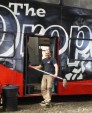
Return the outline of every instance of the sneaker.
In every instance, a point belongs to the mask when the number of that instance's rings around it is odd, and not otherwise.
[[[40,104],[41,106],[46,107],[50,107],[51,105],[51,103],[50,102],[42,101]]]
[[[45,106],[46,101],[45,100],[40,103],[41,106]]]
[[[45,105],[46,107],[50,107],[51,105],[51,103],[50,102],[46,102]]]

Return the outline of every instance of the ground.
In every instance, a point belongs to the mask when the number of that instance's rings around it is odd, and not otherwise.
[[[37,101],[35,102],[30,102],[29,98],[28,100],[25,101],[27,102],[22,103],[20,102],[18,106],[18,111],[14,111],[14,113],[92,113],[92,96],[88,97],[90,96],[86,96],[84,97],[80,96],[78,97],[72,97],[72,99],[69,98],[71,97],[67,97],[61,98],[60,96],[57,100],[57,97],[54,101],[53,99],[52,105],[53,106],[49,108],[43,107],[41,107],[39,103],[40,100],[41,99],[37,99],[39,100],[37,103]],[[5,112],[2,110],[2,106],[0,106],[0,110],[4,113],[13,113],[13,111],[9,112]],[[33,101],[35,99],[31,100]],[[64,99],[65,98],[67,99]]]

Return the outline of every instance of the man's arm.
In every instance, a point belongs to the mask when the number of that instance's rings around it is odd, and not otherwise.
[[[54,76],[57,77],[58,75],[58,64],[56,62],[54,65],[55,69],[55,73]]]
[[[42,68],[42,65],[37,65],[39,66],[32,66],[33,68],[40,69]],[[30,64],[30,66],[31,66],[31,65]]]

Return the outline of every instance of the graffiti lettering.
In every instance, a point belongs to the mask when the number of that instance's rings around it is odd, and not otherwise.
[[[16,52],[14,57],[22,62],[22,59],[24,55],[24,37],[25,33],[32,33],[35,35],[40,35],[45,36],[43,35],[54,37],[52,36],[59,37],[60,39],[60,48],[58,53],[59,53],[61,59],[60,60],[62,65],[63,54],[67,56],[64,58],[67,60],[67,64],[69,68],[72,67],[72,68],[71,72],[66,74],[65,77],[69,80],[73,80],[77,79],[78,80],[83,79],[83,75],[82,74],[85,70],[85,62],[78,60],[79,61],[70,62],[69,59],[68,55],[66,55],[66,54],[69,47],[69,52],[71,52],[71,57],[74,57],[74,60],[80,58],[84,59],[85,60],[89,58],[92,60],[92,41],[89,40],[92,40],[92,36],[91,29],[87,26],[86,25],[80,26],[71,26],[70,30],[70,34],[68,36],[68,32],[65,29],[65,28],[60,25],[54,25],[50,23],[50,25],[46,26],[41,25],[40,23],[38,24],[40,18],[36,18],[34,17],[33,20],[29,17],[32,16],[41,17],[45,17],[46,12],[45,10],[41,8],[35,9],[34,7],[30,7],[30,4],[26,3],[22,4],[23,3],[9,3],[9,8],[5,6],[1,5],[0,6],[0,21],[2,24],[2,32],[12,32],[15,34],[15,46]],[[0,46],[1,48],[6,46],[7,49],[2,49],[0,52],[0,57],[4,56],[6,57],[12,55],[14,51],[14,43],[13,43],[9,46],[6,45],[8,44],[4,44],[5,38],[6,40],[9,36],[2,33],[2,35],[0,35],[0,41],[1,39]],[[86,67],[89,68],[91,67],[91,63],[87,63]],[[22,67],[22,64],[19,64],[20,63],[16,61],[20,67]],[[81,64],[82,70],[80,67]],[[45,19],[43,20],[47,22]],[[7,13],[2,13],[5,12]],[[4,58],[0,59],[1,60]],[[72,40],[73,39],[75,40]],[[79,68],[76,68],[77,67]]]
[[[38,8],[36,11],[33,7],[29,8],[29,4],[24,4],[24,5],[23,7],[23,4],[19,3],[9,3],[9,7],[10,9],[13,5],[14,11],[15,16],[16,15],[20,15],[19,11],[18,13],[19,7],[20,9],[24,9],[24,7],[25,5],[25,15],[28,16],[29,14],[30,12],[31,14],[31,16],[36,16],[37,15],[39,17],[45,17],[46,11],[42,8]]]
[[[84,56],[84,60],[90,55],[86,53],[88,53],[89,50],[90,52],[91,57],[92,57],[91,53],[92,55],[92,49],[90,48],[92,44],[91,43],[92,41],[89,41],[92,39],[91,35],[92,37],[92,33],[91,30],[88,26],[84,25],[80,27],[78,26],[71,26],[70,35],[71,40],[69,42],[69,48],[70,46],[69,51],[71,51],[71,47],[70,47],[72,40],[74,43],[74,38],[75,40],[75,47],[76,45],[75,52],[75,58],[73,59],[78,59],[79,57],[80,54],[83,58]],[[71,63],[68,64],[74,66],[79,64],[76,63],[79,63],[75,61]],[[79,39],[81,40],[78,40]]]
[[[30,29],[30,32],[35,34],[44,35],[55,36],[60,37],[61,40],[62,38],[62,34],[64,38],[64,40],[65,40],[63,45],[60,49],[59,51],[59,55],[60,55],[66,51],[68,47],[68,43],[69,37],[72,38],[75,37],[78,39],[79,37],[83,37],[81,38],[84,39],[86,37],[85,34],[85,29],[87,34],[88,34],[87,38],[90,39],[91,39],[91,31],[89,27],[87,26],[71,26],[70,32],[70,36],[68,36],[68,33],[67,32],[62,26],[58,25],[51,25],[46,28],[44,28],[44,26],[40,24],[35,25],[33,24],[27,23],[29,24],[23,24],[23,25],[22,29],[21,27],[22,33],[21,37],[20,36],[20,23],[17,17],[16,15],[15,17],[15,14],[20,15],[20,13],[18,11],[19,6],[22,10],[23,8],[23,4],[15,3],[9,3],[9,7],[12,8],[10,7],[14,6],[14,13],[13,11],[5,6],[0,5],[0,7],[7,11],[13,15],[14,20],[15,18],[15,22],[17,26],[17,28],[16,37],[19,37],[19,38],[16,38],[16,48],[17,47],[20,40],[20,39],[21,38],[20,54],[23,58],[23,42],[24,34],[26,29]],[[77,40],[76,43],[77,47],[75,53],[75,58],[79,58],[78,57],[79,52],[81,54],[86,54],[88,52],[89,48],[89,46],[92,44],[88,43],[87,44],[81,51],[82,46],[84,45],[84,41],[82,40],[80,43]],[[41,8],[36,11],[36,14],[33,10],[35,9],[33,8],[29,8],[29,4],[24,4],[26,10],[25,14],[26,13],[27,16],[31,10],[32,15],[38,14],[36,15],[40,16],[44,16],[46,15],[42,15],[46,13],[45,12],[43,9],[43,13],[41,13]],[[2,21],[3,26],[6,26],[7,28],[7,23],[6,25],[4,18],[3,19],[3,15],[1,15],[3,22]],[[40,28],[39,32],[35,32],[39,30],[35,30],[39,27]],[[7,52],[10,53],[11,55],[11,52]],[[71,47],[70,50],[71,52]],[[91,53],[92,55],[92,52],[90,52]],[[5,51],[4,53],[6,53]],[[7,29],[6,30],[7,32]]]
[[[0,8],[4,9],[10,13],[11,13],[11,15],[14,17],[15,20],[15,22],[17,26],[17,33],[16,32],[15,43],[16,43],[16,49],[19,43],[19,40],[20,40],[20,25],[18,20],[17,17],[13,14],[13,12],[8,8],[6,6],[0,5]],[[0,56],[5,56],[5,55],[8,56],[13,53],[13,47],[14,47],[14,45],[11,46],[10,48],[8,48],[8,51],[4,51],[4,53],[0,54]],[[2,23],[4,27],[4,30],[6,30],[6,31],[3,32],[7,32],[7,30],[6,27],[7,27],[6,23],[4,22],[5,20],[4,20],[3,16],[0,16],[2,19],[3,22]],[[5,39],[5,35],[3,35],[1,39],[2,41],[3,42],[3,39]],[[3,43],[2,43],[3,44]]]

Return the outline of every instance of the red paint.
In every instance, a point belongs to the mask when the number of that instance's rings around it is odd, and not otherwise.
[[[19,95],[22,96],[23,96],[23,74],[10,69],[0,64],[0,87],[1,85],[0,89],[3,89],[2,88],[3,86],[10,85],[15,85],[19,86]],[[2,90],[1,90],[0,90],[1,93]]]
[[[65,88],[62,86],[62,82],[58,82],[58,84],[57,91],[59,95],[74,95],[87,94],[92,94],[92,80],[84,80],[80,81],[68,82],[67,86]]]
[[[73,95],[88,94],[92,94],[92,80],[81,80],[83,81],[78,81],[68,82],[67,86],[66,87],[65,89],[62,85],[62,82],[58,82],[57,93],[57,94],[62,95]],[[10,69],[0,64],[0,92],[2,92],[2,87],[10,84],[11,85],[18,85],[19,87],[19,95],[20,97],[24,97],[26,95],[23,95],[23,89],[24,89],[23,85],[24,87],[23,82],[23,74]],[[31,95],[28,96],[37,96],[40,94],[35,95],[35,94]]]

